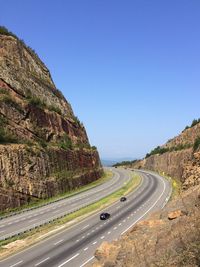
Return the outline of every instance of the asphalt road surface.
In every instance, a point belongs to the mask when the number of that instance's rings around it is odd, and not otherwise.
[[[0,220],[0,240],[4,240],[6,238],[11,237],[19,233],[22,233],[27,230],[32,229],[37,226],[45,223],[50,221],[54,219],[70,213],[76,210],[86,206],[106,196],[122,187],[124,183],[129,182],[130,176],[125,174],[124,170],[118,170],[112,169],[113,173],[112,179],[103,184],[86,191],[65,199],[58,202],[52,203],[48,205],[16,215]]]
[[[158,175],[148,172],[138,171],[142,177],[142,182],[138,188],[127,196],[127,202],[121,202],[119,201],[108,208],[104,211],[111,213],[110,219],[105,221],[100,221],[99,217],[99,213],[93,215],[75,225],[56,234],[19,253],[3,261],[0,261],[0,267],[29,267],[37,266],[42,267],[46,266],[50,267],[61,267],[65,266],[82,267],[91,263],[94,258],[94,252],[99,245],[104,241],[111,241],[118,238],[129,230],[134,224],[143,219],[149,214],[159,209],[164,207],[168,200],[171,192],[171,187],[168,181]],[[120,177],[120,179],[126,176],[128,181],[130,175],[128,171],[117,170]]]

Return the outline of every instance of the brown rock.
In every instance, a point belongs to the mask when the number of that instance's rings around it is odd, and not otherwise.
[[[20,206],[34,199],[51,197],[79,187],[98,179],[102,173],[102,168],[97,150],[91,148],[88,139],[87,134],[84,127],[75,116],[70,105],[59,90],[56,87],[47,68],[34,52],[21,41],[14,37],[0,34],[0,136],[0,210]]]
[[[173,211],[168,214],[168,218],[169,220],[173,220],[179,217],[184,215],[184,213],[180,210],[175,210],[177,211]]]

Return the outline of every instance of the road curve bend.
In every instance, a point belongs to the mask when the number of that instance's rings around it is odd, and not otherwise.
[[[94,259],[94,252],[99,245],[104,241],[111,241],[118,238],[125,233],[135,224],[151,213],[162,208],[168,201],[171,191],[171,186],[169,182],[159,175],[145,171],[135,171],[142,176],[142,182],[138,188],[127,196],[127,201],[123,203],[119,201],[106,209],[111,215],[110,219],[106,221],[99,221],[99,213],[93,215],[75,225],[56,234],[25,250],[7,259],[0,261],[0,267],[46,267],[44,266],[59,267],[68,266],[81,267],[85,266]],[[130,171],[126,170],[116,170],[116,172],[122,173],[127,177],[126,181],[130,178]]]

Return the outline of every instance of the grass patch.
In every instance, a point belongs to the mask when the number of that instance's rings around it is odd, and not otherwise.
[[[175,199],[176,197],[180,195],[181,191],[182,185],[181,181],[180,181],[177,179],[171,177],[167,175],[163,172],[159,172],[159,175],[163,176],[166,179],[170,182],[172,187],[172,191],[170,199],[171,200]]]
[[[8,256],[11,250],[3,247],[8,244],[17,240],[23,240],[24,244],[20,248],[16,246],[14,252],[12,249],[12,254],[17,251],[34,244],[40,239],[44,238],[49,236],[48,233],[54,232],[59,230],[70,226],[75,223],[76,223],[85,218],[90,214],[97,212],[109,206],[115,202],[118,201],[120,197],[129,193],[137,188],[141,181],[141,177],[138,175],[132,173],[132,176],[129,182],[128,182],[120,189],[106,197],[92,204],[62,218],[54,221],[38,228],[25,233],[10,239],[4,241],[0,241],[0,257]]]
[[[0,216],[2,217],[7,215],[11,215],[12,213],[21,212],[24,210],[41,207],[42,206],[64,199],[83,192],[93,188],[102,184],[112,178],[113,174],[111,171],[105,171],[101,178],[95,181],[80,188],[61,194],[58,195],[54,197],[46,199],[40,199],[36,201],[30,203],[13,209],[9,209],[5,211],[0,212]]]

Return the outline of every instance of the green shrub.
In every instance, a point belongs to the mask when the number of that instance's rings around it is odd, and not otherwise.
[[[200,144],[200,137],[197,137],[195,141],[193,147],[194,152],[195,151],[199,148]]]
[[[5,88],[0,88],[0,94],[7,95],[9,95],[9,91]]]
[[[12,36],[16,38],[17,38],[17,36],[11,32],[5,27],[4,26],[0,26],[0,34],[5,35]]]
[[[37,107],[44,108],[46,107],[46,103],[39,98],[34,96],[28,96],[28,100],[29,104],[30,104]]]
[[[59,110],[61,109],[55,106],[51,105],[47,107],[49,111],[52,111],[58,113],[60,116],[62,114],[61,110]]]
[[[191,125],[191,127],[193,127],[200,122],[200,119],[194,119]]]
[[[3,128],[0,127],[0,144],[13,143],[18,143],[18,139],[8,132]]]
[[[47,146],[47,142],[45,140],[41,139],[40,140],[39,138],[38,143],[41,147],[46,148]]]
[[[70,149],[72,149],[73,145],[72,147],[72,143],[71,139],[66,135],[68,134],[64,134],[62,138],[61,139],[60,144],[59,142],[59,147],[65,150]]]

